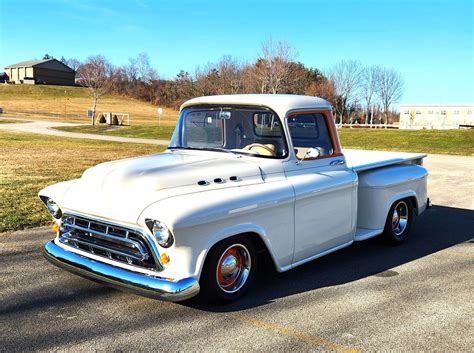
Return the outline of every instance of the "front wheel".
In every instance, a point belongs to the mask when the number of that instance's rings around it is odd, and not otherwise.
[[[406,238],[409,234],[413,220],[413,205],[409,199],[403,199],[397,201],[392,205],[388,214],[384,230],[383,236],[384,240],[390,244],[395,245],[401,244]]]
[[[244,236],[237,236],[232,238],[226,239],[214,246],[209,253],[206,260],[201,277],[201,293],[204,299],[208,301],[216,300],[222,302],[226,302],[235,300],[239,298],[248,290],[252,283],[256,272],[257,262],[257,258],[254,244],[251,240]]]

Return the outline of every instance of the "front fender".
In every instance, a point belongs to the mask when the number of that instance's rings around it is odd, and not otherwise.
[[[139,225],[143,226],[147,218],[155,219],[165,223],[173,232],[175,239],[174,245],[166,251],[171,261],[165,269],[167,276],[177,278],[193,276],[199,278],[207,253],[212,246],[223,239],[242,233],[255,233],[262,239],[274,261],[277,270],[282,270],[291,266],[294,248],[294,191],[290,184],[283,180],[274,182],[228,189],[214,190],[197,194],[180,195],[159,201],[146,208],[137,221]]]
[[[44,188],[38,192],[38,196],[44,196],[48,197],[52,199],[61,207],[63,203],[64,197],[66,193],[74,184],[78,182],[79,179],[72,180],[66,181],[50,185]]]

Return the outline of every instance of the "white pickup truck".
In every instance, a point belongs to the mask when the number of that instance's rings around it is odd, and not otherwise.
[[[167,150],[161,153],[100,164],[85,171],[81,178],[52,185],[40,191],[39,195],[54,219],[55,238],[44,246],[44,255],[52,263],[74,273],[149,296],[171,301],[181,301],[201,293],[203,297],[226,301],[235,300],[245,293],[254,280],[261,251],[268,252],[277,271],[282,272],[362,240],[380,235],[391,244],[399,244],[408,236],[414,215],[420,215],[429,205],[427,194],[427,170],[422,166],[423,154],[342,150],[328,101],[315,97],[284,95],[225,95],[191,99],[182,105],[178,122]]]

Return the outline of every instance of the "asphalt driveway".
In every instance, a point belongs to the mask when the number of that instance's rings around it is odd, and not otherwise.
[[[269,266],[261,268],[256,285],[242,301],[225,306],[205,305],[195,300],[178,304],[162,302],[115,290],[68,273],[52,266],[41,257],[40,248],[53,234],[47,227],[0,235],[0,350],[96,350],[280,350],[326,350],[341,351],[368,350],[433,351],[471,351],[474,344],[474,306],[472,296],[474,289],[474,177],[474,157],[430,156],[425,163],[430,171],[429,194],[435,206],[415,221],[411,237],[400,247],[387,247],[375,239],[359,243],[283,274],[278,274]]]

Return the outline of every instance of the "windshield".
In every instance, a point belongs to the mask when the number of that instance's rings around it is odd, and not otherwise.
[[[288,150],[280,119],[271,110],[264,108],[218,107],[188,108],[182,110],[176,127],[169,145],[169,149],[196,149],[220,151],[251,155],[256,157],[277,158],[283,158],[287,156]]]

